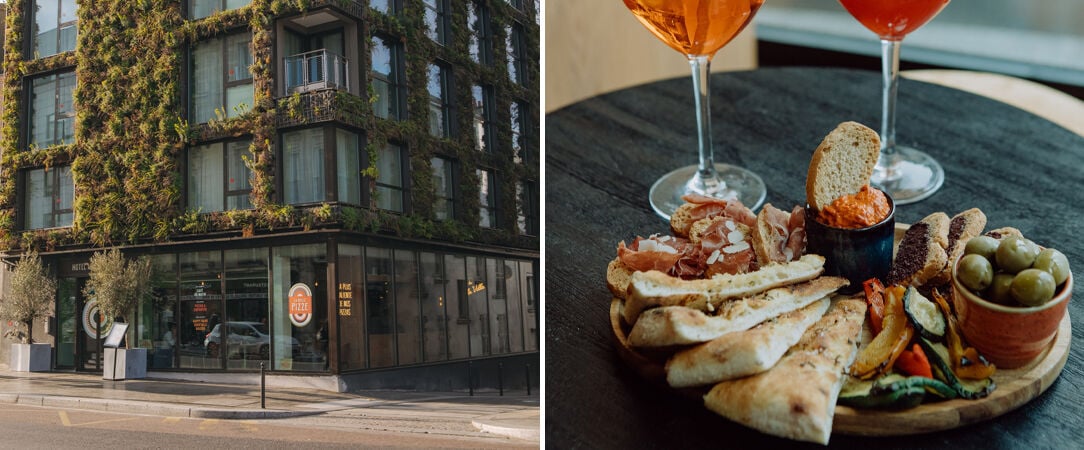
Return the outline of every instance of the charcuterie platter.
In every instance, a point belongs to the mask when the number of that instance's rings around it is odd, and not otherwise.
[[[609,318],[620,358],[642,377],[680,395],[702,399],[704,407],[729,420],[773,436],[827,444],[832,434],[873,435],[906,435],[954,428],[995,417],[1022,405],[1044,392],[1060,373],[1068,357],[1071,326],[1066,310],[1073,284],[1067,256],[1053,248],[1044,248],[1010,226],[987,230],[987,216],[976,207],[951,215],[937,211],[910,225],[895,224],[893,200],[867,182],[880,149],[876,133],[860,124],[846,121],[829,134],[813,154],[806,186],[807,202],[788,211],[766,204],[756,215],[738,201],[689,194],[670,218],[670,235],[656,234],[617,244],[617,256],[607,267],[606,283],[613,296]]]

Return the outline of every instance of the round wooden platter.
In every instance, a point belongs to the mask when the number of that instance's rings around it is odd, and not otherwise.
[[[903,411],[888,411],[852,408],[840,405],[836,406],[833,424],[833,434],[868,436],[895,436],[917,434],[951,429],[991,419],[1017,408],[1042,394],[1058,377],[1068,358],[1072,333],[1070,317],[1066,314],[1050,347],[1029,364],[1012,370],[998,369],[993,376],[996,388],[988,397],[976,400],[956,399],[942,402],[928,403]],[[673,389],[666,384],[665,354],[654,355],[642,353],[628,344],[629,327],[621,316],[623,301],[615,297],[611,302],[610,315],[611,327],[620,358],[641,377],[655,384],[687,397],[698,397],[706,393],[707,389]],[[897,243],[909,226],[897,223],[896,237]]]

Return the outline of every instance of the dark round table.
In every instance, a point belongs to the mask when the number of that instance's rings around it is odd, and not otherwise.
[[[679,77],[588,99],[552,113],[546,117],[545,400],[545,443],[554,448],[773,448],[806,445],[761,434],[709,412],[698,401],[684,399],[643,382],[617,358],[607,317],[611,296],[605,285],[606,264],[616,255],[616,243],[653,233],[669,234],[668,225],[652,212],[647,199],[649,187],[661,174],[696,161],[696,132],[690,79]],[[897,222],[912,223],[937,210],[952,214],[977,206],[988,215],[988,229],[1012,225],[1040,244],[1061,249],[1080,274],[1084,267],[1084,138],[1032,114],[984,97],[941,86],[903,79],[899,85],[897,141],[927,151],[944,166],[946,180],[940,191],[922,202],[897,207]],[[716,160],[744,166],[759,174],[768,186],[767,202],[786,210],[804,201],[804,184],[810,155],[825,135],[841,122],[852,120],[880,129],[880,72],[825,68],[787,67],[711,75],[712,115]],[[867,438],[833,434],[831,447],[1028,448],[1084,448],[1084,328],[1084,299],[1076,298],[1068,306],[1074,333],[1067,364],[1048,391],[1018,409],[980,423],[946,431],[890,438]]]

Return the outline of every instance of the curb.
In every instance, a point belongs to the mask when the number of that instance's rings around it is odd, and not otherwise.
[[[498,425],[493,422],[499,422],[498,416],[490,416],[472,420],[472,425],[477,429],[484,432],[526,440],[538,442],[540,439],[540,431],[538,427],[530,427],[532,428]]]
[[[219,409],[183,406],[151,402],[120,400],[108,400],[88,398],[25,394],[0,394],[0,403],[34,406],[77,409],[177,417],[228,419],[277,419],[313,415],[323,411],[300,411],[265,409]]]

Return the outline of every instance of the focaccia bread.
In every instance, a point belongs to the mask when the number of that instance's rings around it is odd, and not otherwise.
[[[712,315],[690,308],[678,306],[661,307],[646,311],[635,323],[629,337],[630,344],[639,347],[665,347],[706,342],[727,334],[746,330],[766,320],[804,307],[820,299],[831,295],[849,283],[845,278],[824,276],[810,281],[772,289],[751,297],[732,300],[722,303]]]
[[[803,334],[799,342],[770,370],[749,377],[718,383],[704,398],[705,407],[733,421],[769,434],[798,440],[827,444],[831,433],[836,401],[844,379],[844,370],[851,365],[857,353],[857,341],[865,318],[866,304],[861,298],[848,298],[835,301],[827,313]]]
[[[728,334],[706,343],[679,352],[670,358],[665,366],[669,385],[676,388],[706,385],[763,372],[774,366],[786,351],[797,342],[808,328],[823,316],[830,304],[829,298],[825,297],[805,307],[763,322],[750,330]]]

